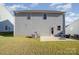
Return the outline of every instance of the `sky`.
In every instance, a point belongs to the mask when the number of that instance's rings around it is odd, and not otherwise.
[[[75,21],[75,20],[79,20],[79,3],[5,3],[4,5],[8,8],[10,12],[14,11],[25,10],[46,10],[59,11],[64,11],[65,13],[65,19],[66,25],[67,25]]]

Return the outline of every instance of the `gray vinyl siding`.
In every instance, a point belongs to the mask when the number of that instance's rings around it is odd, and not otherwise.
[[[54,29],[54,35],[58,34],[59,32],[63,31],[63,15],[61,14],[47,14],[47,18],[45,21],[43,18],[43,14],[31,14],[31,18],[29,21],[27,18],[27,13],[26,16],[22,16],[24,15],[20,16],[18,14],[15,18],[15,26],[14,35],[16,36],[17,35],[21,35],[25,36],[26,35],[30,35],[35,32],[36,32],[41,36],[50,36],[51,34],[51,27],[55,28]],[[59,31],[57,30],[57,26],[61,26],[61,30]]]

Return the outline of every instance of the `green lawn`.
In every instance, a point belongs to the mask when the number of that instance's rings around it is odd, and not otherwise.
[[[4,37],[0,36],[0,54],[3,55],[9,55],[7,54],[12,55],[17,55],[15,54],[24,55],[29,54],[30,55],[31,54],[33,55],[38,54],[45,55],[49,55],[52,54],[50,55],[55,54],[79,54],[79,41],[78,40],[74,41],[58,41],[44,42],[40,42],[39,39],[26,38],[22,37]]]

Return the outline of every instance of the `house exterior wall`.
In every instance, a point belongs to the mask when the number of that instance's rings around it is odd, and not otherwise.
[[[13,32],[14,28],[13,30],[13,25],[9,20],[5,20],[5,21],[0,22],[0,32]],[[7,25],[7,29],[5,28]]]
[[[35,32],[36,32],[41,36],[51,36],[52,34],[51,33],[51,29],[53,26],[54,30],[54,34],[52,35],[55,35],[61,32],[62,31],[64,31],[63,26],[63,15],[61,14],[47,14],[47,18],[45,21],[43,18],[43,14],[31,14],[31,19],[27,19],[27,14],[25,15],[16,15],[15,20],[15,24],[14,28],[15,26],[14,30],[14,34],[15,36],[18,35],[16,36],[20,35],[24,35],[22,36],[29,35],[30,35],[34,33]],[[57,28],[57,26],[61,26],[61,30],[58,31]]]
[[[78,34],[79,36],[79,28],[78,23],[79,25],[79,20],[77,20],[73,22],[68,26],[66,28],[66,34],[72,34],[70,35]]]

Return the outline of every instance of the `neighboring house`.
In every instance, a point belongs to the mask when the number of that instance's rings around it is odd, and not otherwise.
[[[77,20],[71,23],[71,24],[67,26],[65,30],[66,30],[66,34],[71,34],[73,37],[74,34],[78,34],[79,36],[79,20]]]
[[[41,10],[28,10],[24,11],[16,11],[15,14],[15,21],[14,32],[14,36],[27,36],[31,35],[35,33],[39,35],[40,36],[53,36],[57,35],[61,33],[65,34],[65,17],[64,12],[57,11],[53,11]]]
[[[8,8],[1,4],[0,5],[0,32],[9,32],[15,30],[13,29],[14,25],[14,15],[12,15],[10,11],[9,12]],[[8,26],[10,29],[7,29]]]
[[[13,32],[13,25],[9,20],[5,20],[1,22],[0,23],[0,32]]]

